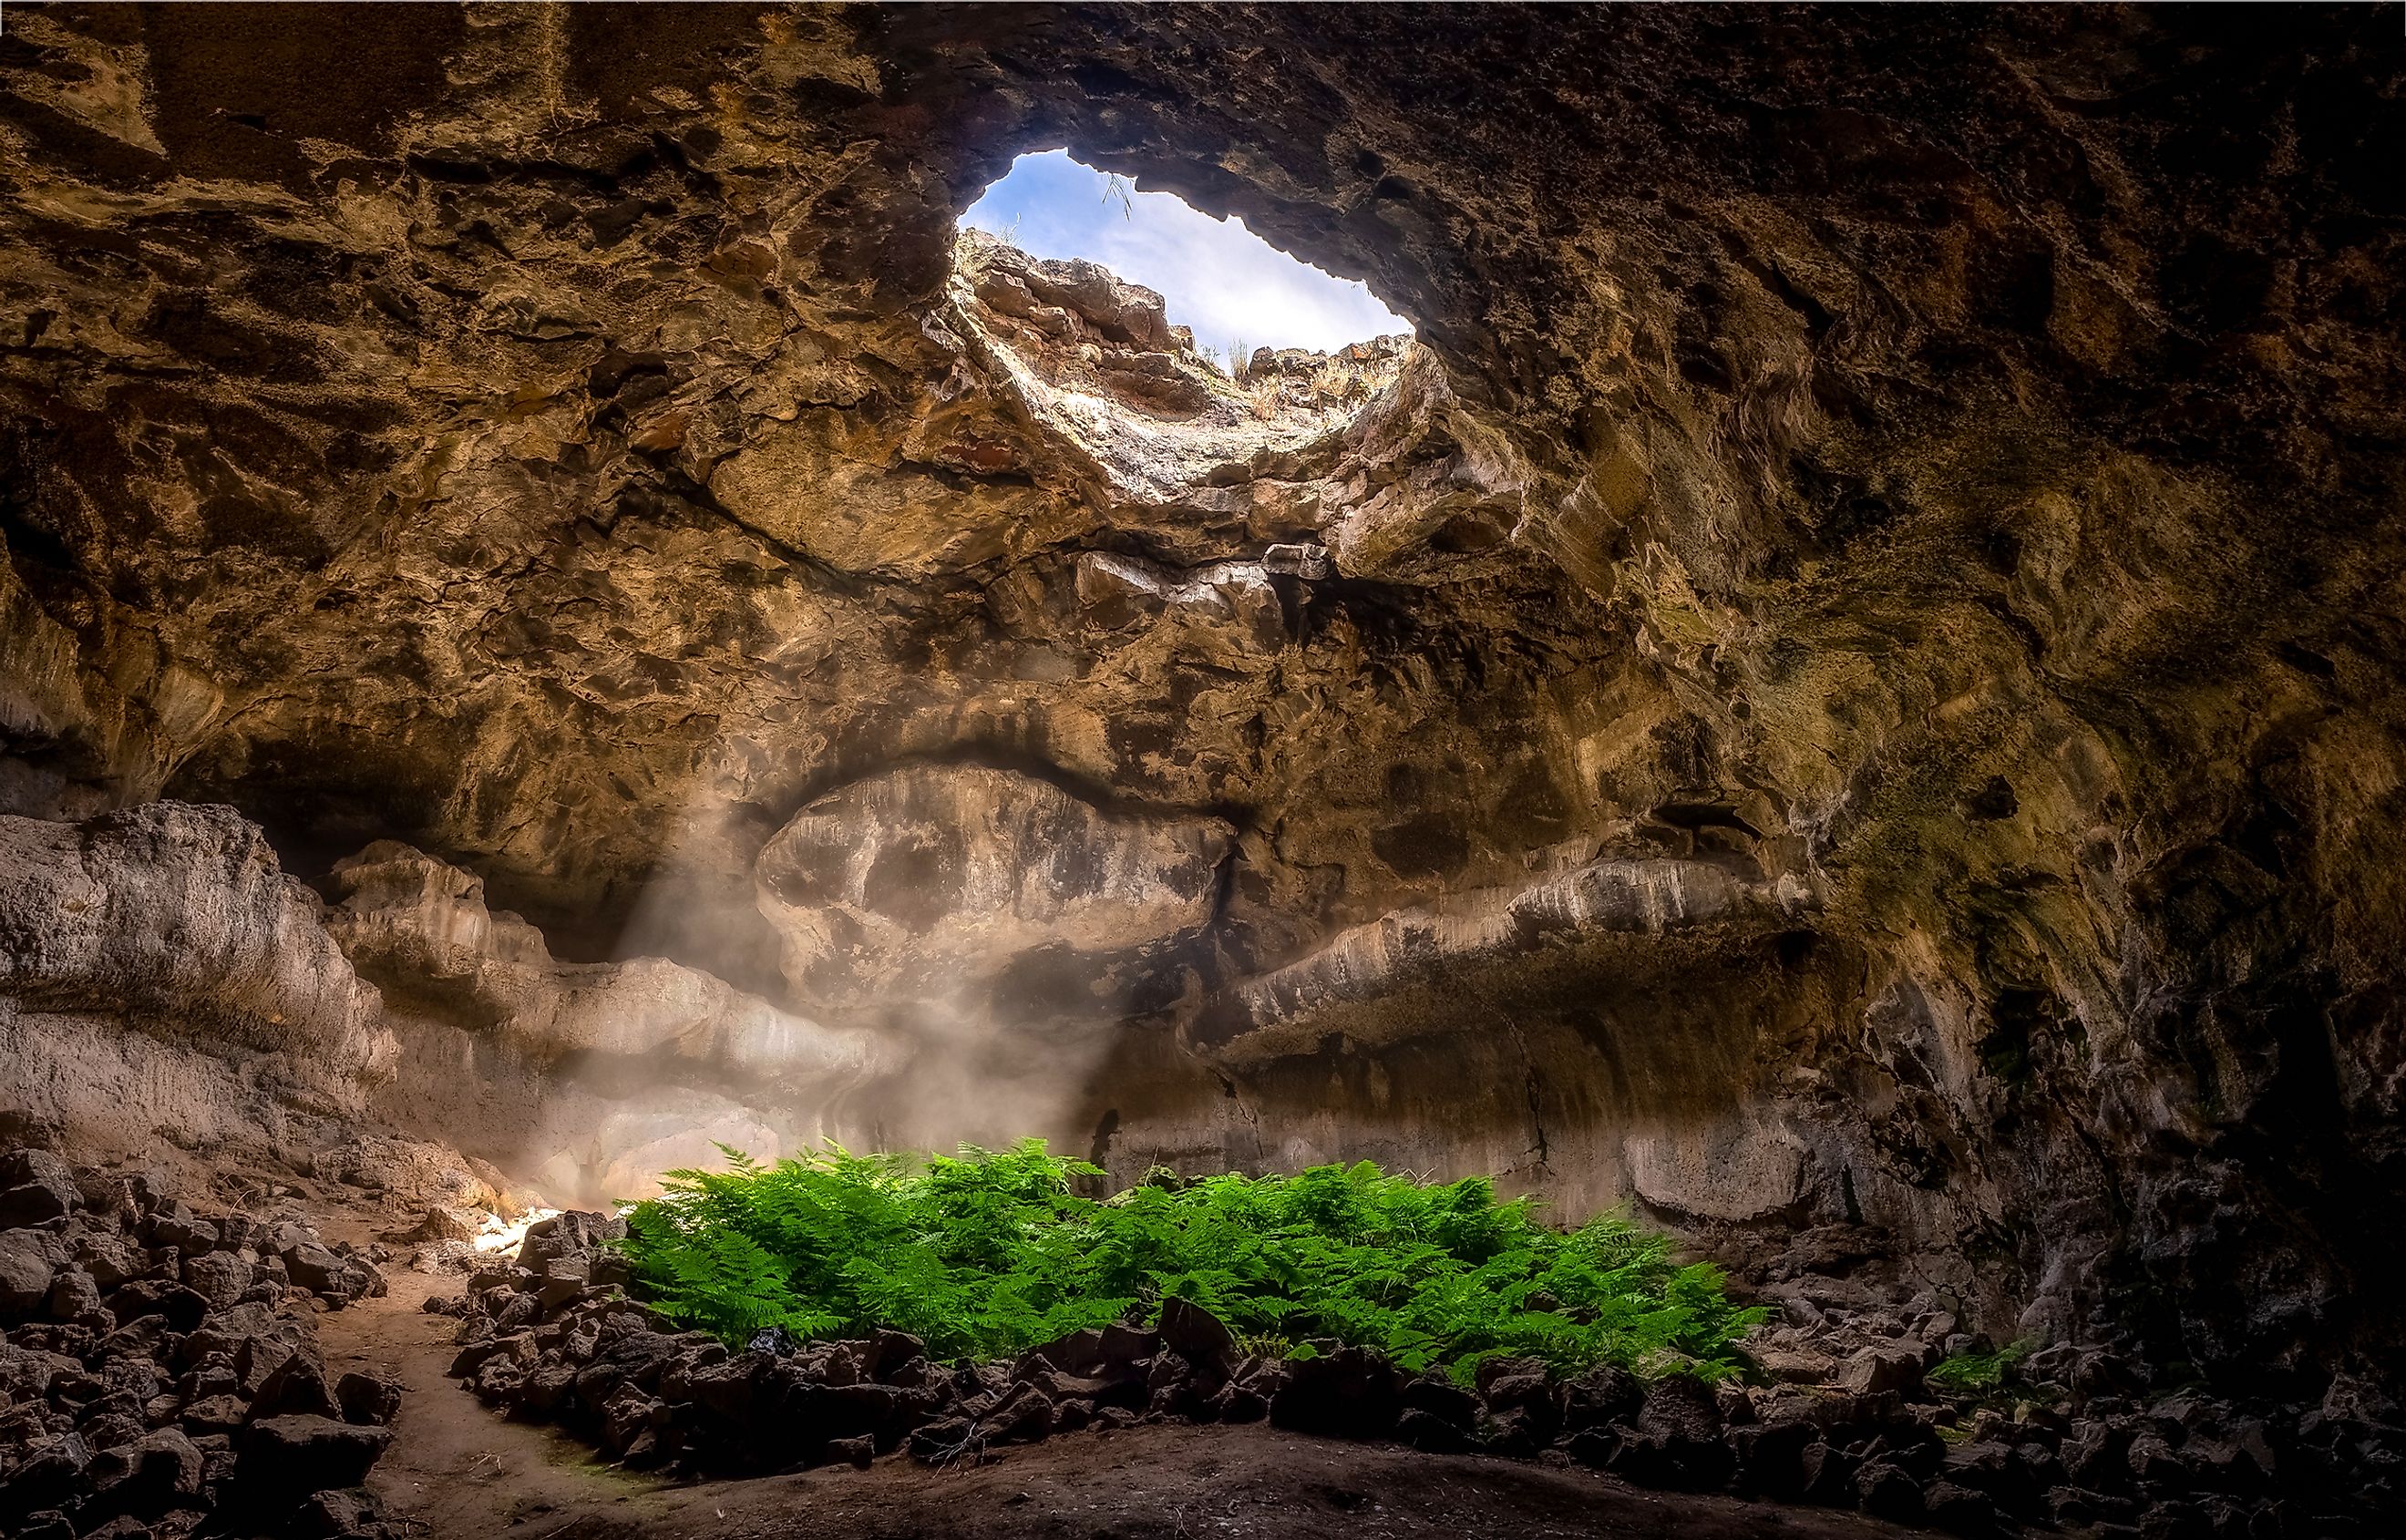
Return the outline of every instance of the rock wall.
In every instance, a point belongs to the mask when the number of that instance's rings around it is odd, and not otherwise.
[[[1422,1168],[1499,1168],[1575,1208],[1630,1196],[1743,1250],[1817,1217],[1878,1226],[1996,1332],[2126,1337],[2157,1359],[2253,1383],[2395,1346],[2371,1285],[2397,1269],[2406,1030],[2398,1004],[2400,487],[2397,192],[2379,134],[2401,83],[2390,10],[1909,9],[1791,16],[1773,9],[1153,7],[140,11],[98,6],[15,16],[0,49],[11,177],[1,214],[0,630],[8,806],[50,819],[172,794],[240,807],[308,874],[388,838],[473,873],[564,959],[658,955],[800,1016],[783,833],[932,768],[1030,785],[1073,829],[1225,828],[1219,884],[1146,918],[1134,1018],[1042,1039],[974,1000],[958,1021],[857,1022],[956,1077],[889,1085],[871,1129],[966,1126],[993,1067],[1054,1082],[1040,1127],[1112,1164],[1377,1154]],[[1202,364],[1128,285],[955,239],[953,217],[1020,151],[1064,144],[1377,288],[1419,336],[1331,392],[1248,388]],[[551,1095],[540,1054],[503,1071],[476,1041],[425,1069]],[[875,977],[965,954],[878,932]],[[864,892],[800,925],[806,976]]]
[[[278,1144],[291,1118],[334,1120],[362,1115],[370,1090],[391,1075],[399,1046],[382,1023],[376,992],[363,985],[318,923],[316,896],[283,873],[261,832],[229,809],[153,802],[76,825],[0,816],[0,1045],[9,1067],[0,1104],[8,1118],[94,1152],[141,1153],[163,1135],[187,1149]]]
[[[516,1174],[560,1200],[601,1202],[646,1194],[662,1171],[714,1164],[722,1144],[768,1159],[837,1137],[860,1137],[841,1113],[848,1096],[892,1067],[893,1050],[856,1032],[834,1031],[732,987],[713,975],[653,956],[596,965],[556,962],[538,932],[515,914],[487,909],[481,883],[471,874],[399,843],[384,841],[335,864],[329,883],[337,899],[326,928],[365,976],[376,982],[402,1049],[396,1073],[374,1098],[376,1114]]]

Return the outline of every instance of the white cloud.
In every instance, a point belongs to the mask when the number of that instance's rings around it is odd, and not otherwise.
[[[1065,150],[1022,157],[963,217],[961,222],[1010,237],[1033,255],[1049,258],[1083,257],[1163,294],[1171,322],[1192,327],[1198,345],[1218,351],[1239,340],[1247,346],[1295,346],[1329,350],[1370,336],[1411,331],[1359,282],[1337,279],[1272,247],[1237,219],[1216,220],[1166,192],[1136,191],[1122,202],[1102,174],[1069,160]]]

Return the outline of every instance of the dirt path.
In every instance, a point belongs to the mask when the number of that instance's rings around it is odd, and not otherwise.
[[[443,1376],[452,1354],[450,1321],[420,1312],[423,1298],[460,1282],[394,1271],[390,1294],[320,1320],[330,1367],[390,1366],[409,1384],[392,1448],[370,1480],[389,1513],[418,1521],[427,1540],[1565,1540],[1578,1536],[1621,1540],[1878,1540],[1913,1533],[1851,1514],[1645,1491],[1580,1469],[1294,1436],[1265,1427],[1154,1427],[1049,1440],[972,1471],[937,1472],[893,1456],[865,1473],[841,1467],[759,1480],[674,1485],[608,1468],[583,1447],[538,1427],[503,1421]]]
[[[602,1514],[621,1515],[636,1525],[666,1513],[681,1492],[656,1480],[612,1468],[597,1460],[590,1449],[542,1427],[503,1420],[446,1378],[455,1322],[419,1308],[430,1293],[458,1292],[462,1280],[394,1270],[388,1274],[390,1294],[319,1318],[319,1329],[332,1374],[354,1367],[383,1367],[399,1371],[409,1390],[394,1423],[395,1441],[371,1475],[370,1486],[391,1513],[422,1521],[436,1540],[475,1536],[541,1537]],[[580,1535],[622,1533],[612,1528],[578,1528]]]

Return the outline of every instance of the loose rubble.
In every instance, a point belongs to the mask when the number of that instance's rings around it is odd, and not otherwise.
[[[399,1533],[381,1521],[360,1484],[387,1446],[403,1392],[398,1382],[364,1373],[329,1374],[313,1317],[387,1291],[375,1256],[321,1236],[286,1212],[263,1216],[188,1203],[160,1173],[74,1167],[41,1149],[0,1151],[0,1535],[34,1540],[105,1535],[110,1540],[168,1540],[200,1532],[302,1540],[381,1540]]]
[[[2285,1540],[2390,1533],[2406,1434],[2395,1406],[2344,1383],[2317,1409],[2246,1404],[2183,1389],[2149,1393],[2144,1369],[2102,1350],[2055,1347],[2027,1358],[2011,1394],[1946,1396],[1925,1376],[1948,1354],[1982,1347],[1933,1296],[1900,1296],[1853,1279],[1805,1276],[1773,1295],[1784,1316],[1756,1338],[1751,1383],[1711,1386],[1681,1375],[1649,1381],[1609,1365],[1562,1380],[1535,1360],[1490,1361],[1467,1388],[1437,1372],[1410,1376],[1374,1352],[1319,1340],[1299,1359],[1247,1354],[1207,1311],[1173,1300],[1153,1330],[1127,1324],[1081,1332],[1002,1363],[934,1363],[917,1337],[885,1331],[867,1339],[803,1344],[767,1331],[740,1351],[703,1333],[680,1331],[630,1294],[614,1219],[573,1211],[532,1225],[516,1262],[476,1273],[463,1297],[429,1299],[426,1308],[459,1318],[455,1378],[509,1416],[567,1426],[629,1466],[717,1477],[870,1462],[897,1451],[934,1466],[970,1462],[1053,1435],[1155,1422],[1253,1423],[1332,1437],[1395,1440],[1432,1453],[1477,1452],[1586,1464],[1644,1487],[1848,1507],[1897,1521],[1974,1537],[2031,1527],[2146,1540]]]

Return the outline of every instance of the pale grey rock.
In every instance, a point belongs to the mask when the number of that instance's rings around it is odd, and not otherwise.
[[[1035,777],[984,766],[913,766],[832,792],[800,811],[764,847],[757,867],[758,903],[783,938],[785,976],[800,994],[836,1007],[885,999],[955,999],[991,988],[1012,965],[1039,952],[1083,954],[1098,979],[1125,956],[1196,931],[1210,919],[1231,832],[1218,820],[1113,813]]]

